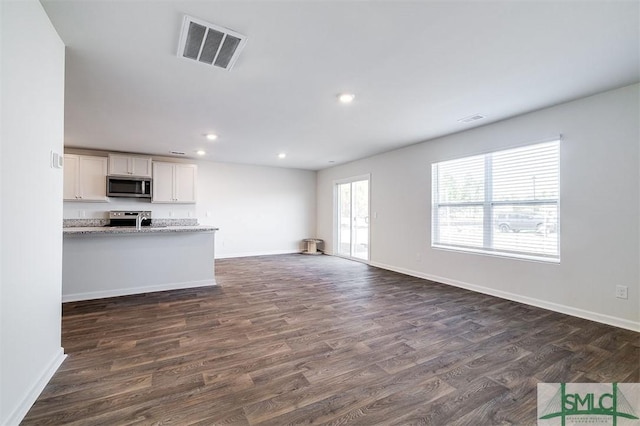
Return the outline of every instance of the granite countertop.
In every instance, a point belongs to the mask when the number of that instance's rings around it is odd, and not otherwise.
[[[75,227],[63,227],[63,235],[102,235],[125,234],[132,234],[165,233],[196,232],[209,232],[218,231],[217,227],[202,225],[193,225],[189,226],[151,226],[143,227],[139,230],[134,227],[107,227],[103,226]]]

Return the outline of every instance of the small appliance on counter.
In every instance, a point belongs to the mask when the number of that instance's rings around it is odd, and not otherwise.
[[[151,225],[151,211],[109,211],[109,223],[104,226],[119,227],[145,227]]]

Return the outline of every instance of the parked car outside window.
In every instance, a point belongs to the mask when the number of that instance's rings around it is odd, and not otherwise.
[[[495,223],[496,228],[503,232],[511,232],[529,231],[544,232],[545,228],[545,217],[541,215],[522,213],[507,213],[505,214],[499,214],[496,216]]]

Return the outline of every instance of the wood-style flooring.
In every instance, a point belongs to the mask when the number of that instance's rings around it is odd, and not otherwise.
[[[640,333],[636,333],[328,256],[280,255],[216,261],[218,287],[171,291],[63,304],[62,344],[69,356],[24,419],[23,425],[257,425],[318,424],[399,425],[418,424],[441,425],[527,425],[536,423],[536,383],[541,382],[640,382]]]

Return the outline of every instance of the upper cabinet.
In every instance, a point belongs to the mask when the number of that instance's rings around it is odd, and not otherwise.
[[[122,176],[152,177],[152,161],[151,157],[137,156],[122,154],[109,154],[109,166],[108,170],[109,175]]]
[[[196,203],[196,197],[197,165],[193,164],[158,162],[153,162],[153,183],[154,187],[153,192],[152,202],[157,203]]]
[[[63,170],[64,172],[64,182],[63,197],[65,201],[81,201],[104,202],[108,201],[106,193],[107,158],[91,156],[65,154]]]

